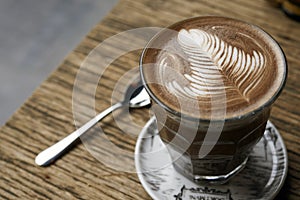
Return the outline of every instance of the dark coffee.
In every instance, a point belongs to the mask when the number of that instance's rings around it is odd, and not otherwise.
[[[278,96],[284,84],[286,76],[286,66],[284,54],[276,42],[264,31],[257,27],[241,21],[222,17],[209,16],[189,19],[179,22],[162,31],[151,40],[144,51],[141,60],[141,73],[146,88],[156,103],[162,108],[154,111],[156,116],[161,138],[168,145],[170,153],[175,162],[175,167],[192,175],[207,176],[225,176],[238,169],[242,163],[245,163],[249,152],[262,136],[270,113],[270,106]],[[207,145],[206,155],[200,153]],[[179,160],[176,156],[177,154],[182,155]]]

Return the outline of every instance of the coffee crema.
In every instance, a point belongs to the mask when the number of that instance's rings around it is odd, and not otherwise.
[[[270,99],[278,95],[284,83],[285,75],[285,58],[279,46],[269,35],[259,28],[241,21],[228,18],[211,16],[188,19],[177,23],[158,33],[148,44],[143,53],[141,61],[144,81],[147,85],[147,88],[152,97],[170,111],[174,113],[181,113],[191,117],[203,119],[218,119],[238,117],[254,111],[269,103]]]

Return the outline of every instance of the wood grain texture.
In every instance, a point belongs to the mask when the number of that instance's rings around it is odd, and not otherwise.
[[[300,199],[300,193],[300,100],[300,84],[299,80],[300,72],[300,24],[288,18],[277,8],[273,7],[268,1],[262,0],[251,1],[245,0],[233,0],[229,1],[217,0],[212,1],[204,0],[167,0],[137,0],[121,0],[107,16],[104,20],[97,24],[78,46],[73,50],[50,76],[41,85],[23,105],[0,130],[0,199],[151,199],[141,186],[136,174],[122,172],[109,168],[92,157],[82,144],[79,144],[66,155],[49,167],[42,168],[35,165],[34,158],[39,152],[68,134],[75,129],[72,110],[73,106],[72,97],[75,78],[81,64],[88,54],[103,40],[120,32],[134,28],[152,26],[164,27],[182,19],[202,15],[220,15],[240,19],[258,25],[272,35],[279,43],[285,52],[289,67],[289,77],[284,91],[273,107],[271,119],[282,135],[288,149],[289,161],[289,172],[283,188],[277,199]],[[111,104],[111,96],[114,84],[121,76],[133,66],[137,66],[140,52],[136,51],[121,57],[106,70],[97,88],[95,98],[95,106],[97,112],[103,110]],[[122,146],[133,153],[136,137],[126,138],[120,134],[123,133],[114,122],[112,118],[108,117],[100,125],[115,144]],[[149,116],[144,116],[145,109],[135,110],[132,116],[139,124],[143,124]],[[88,90],[92,83],[87,82],[77,88],[82,92],[82,98],[93,94]],[[87,76],[93,76],[97,71],[97,66],[95,62],[90,70],[85,72]],[[110,52],[118,51],[118,44],[106,48],[108,57]],[[93,110],[94,106],[83,102],[82,107],[87,110]],[[82,122],[92,116],[82,114]]]

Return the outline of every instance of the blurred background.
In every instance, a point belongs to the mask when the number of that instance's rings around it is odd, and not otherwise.
[[[118,0],[23,0],[0,0],[0,71],[0,126],[4,124],[7,120],[14,112],[31,94],[34,90],[60,63],[67,54],[76,46],[95,24],[101,20],[112,8]]]

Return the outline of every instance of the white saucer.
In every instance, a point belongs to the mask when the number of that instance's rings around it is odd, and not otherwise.
[[[273,199],[279,192],[283,184],[287,174],[288,165],[287,160],[287,152],[281,136],[278,131],[272,123],[268,122],[264,136],[254,148],[250,155],[248,163],[244,169],[227,183],[223,185],[210,185],[198,184],[184,177],[173,168],[168,152],[157,133],[155,118],[151,118],[141,132],[138,139],[135,150],[135,163],[139,178],[144,188],[153,199],[162,200],[209,199],[235,200],[238,199],[253,199],[260,200]]]

